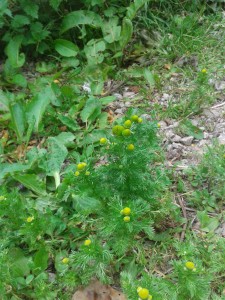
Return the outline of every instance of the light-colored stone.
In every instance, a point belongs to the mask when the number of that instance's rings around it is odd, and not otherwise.
[[[182,138],[180,142],[184,145],[189,146],[191,145],[193,141],[193,137],[191,136],[186,137]]]
[[[174,135],[172,139],[173,142],[180,142],[181,141],[181,137],[178,135]]]
[[[218,140],[220,144],[225,144],[225,133],[222,134],[218,136]]]

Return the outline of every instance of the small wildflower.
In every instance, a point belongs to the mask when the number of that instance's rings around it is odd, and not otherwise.
[[[206,74],[207,73],[207,69],[203,68],[201,71],[201,73]]]
[[[138,118],[138,121],[136,122],[141,123],[143,122],[143,119],[142,118]]]
[[[100,145],[105,145],[107,143],[107,139],[105,138],[101,138],[100,141]]]
[[[159,124],[158,122],[157,127],[160,128],[161,126],[160,122]]]
[[[134,150],[135,146],[132,144],[130,144],[127,146],[127,150],[132,151]]]
[[[122,131],[122,135],[125,136],[126,136],[126,137],[131,135],[131,133],[130,129],[126,129]]]
[[[112,128],[112,132],[114,135],[121,136],[124,129],[124,127],[120,125],[116,125]]]
[[[131,209],[129,207],[125,207],[122,211],[122,214],[126,216],[129,216],[131,213]]]
[[[56,83],[56,84],[60,83],[60,81],[56,79],[55,78],[54,83]]]
[[[6,200],[6,197],[4,196],[0,196],[0,201]]]
[[[132,121],[130,120],[126,120],[124,123],[124,127],[129,128],[131,127],[132,123]]]
[[[87,170],[85,173],[86,176],[89,176],[90,174],[89,170],[88,172]]]
[[[62,261],[63,264],[68,264],[69,262],[69,258],[63,258]]]
[[[138,293],[138,297],[139,295],[140,299],[144,300],[149,298],[149,290],[145,288],[142,288]]]
[[[32,216],[29,217],[25,220],[29,223],[31,223],[34,219],[34,217]]]
[[[74,176],[79,176],[80,174],[79,170],[78,172],[77,170],[74,174],[76,175]]]
[[[130,222],[130,217],[128,216],[126,216],[123,218],[124,222]]]
[[[77,164],[77,168],[80,172],[81,171],[88,165],[86,163],[82,162]]]
[[[195,269],[195,264],[193,262],[189,261],[185,263],[185,267],[190,270],[195,270],[196,268]]]
[[[91,241],[92,240],[88,239],[84,241],[84,245],[86,246],[90,246],[91,242]]]
[[[131,120],[134,122],[138,122],[139,117],[137,115],[133,115],[132,117],[131,115]]]

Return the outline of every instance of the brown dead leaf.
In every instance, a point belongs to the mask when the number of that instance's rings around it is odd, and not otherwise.
[[[5,146],[9,138],[9,135],[8,130],[3,130],[1,134],[2,145]]]
[[[171,69],[171,65],[169,64],[165,64],[164,67],[165,69],[170,70]]]
[[[123,294],[115,289],[108,285],[104,285],[98,281],[97,280],[93,282],[88,286],[88,287],[77,290],[75,294],[73,296],[72,300],[127,300],[127,299],[124,294]]]
[[[36,145],[37,144],[37,140],[31,140],[30,142],[29,140],[29,145]]]
[[[108,112],[108,120],[110,124],[113,123],[116,118],[116,116],[115,116],[113,111],[110,109]]]
[[[15,152],[16,156],[19,160],[23,157],[24,157],[25,153],[25,149],[26,149],[24,144],[22,144],[18,146]]]
[[[139,93],[140,89],[140,87],[138,86],[129,86],[129,89],[130,91],[135,93],[135,94]]]

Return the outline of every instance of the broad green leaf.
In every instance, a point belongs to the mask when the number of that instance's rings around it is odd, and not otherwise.
[[[16,15],[13,19],[11,24],[12,28],[16,29],[24,26],[25,25],[31,24],[30,23],[30,21],[28,17],[23,15]]]
[[[59,173],[64,161],[66,158],[68,153],[67,149],[65,145],[66,145],[74,140],[75,136],[71,133],[62,133],[56,137],[52,137],[48,139],[48,153],[49,151],[47,158],[47,175],[52,176],[54,176],[55,180],[56,188],[59,186],[60,182],[60,177]]]
[[[119,41],[120,37],[121,30],[121,26],[118,26],[118,18],[112,18],[108,20],[110,21],[104,23],[102,27],[103,35],[104,40],[108,43],[112,43],[118,41]]]
[[[0,92],[0,111],[9,111],[9,101],[6,93],[4,93],[1,89]]]
[[[49,3],[52,8],[56,11],[57,11],[59,6],[63,0],[50,0]]]
[[[36,176],[38,175],[32,174],[15,174],[11,176],[15,179],[15,180],[20,182],[21,183],[27,188],[31,190],[37,194],[41,195],[45,195],[46,194],[45,185],[44,183],[40,181],[40,179]]]
[[[28,144],[28,143],[30,139],[35,126],[35,118],[33,115],[33,118],[29,119],[28,124],[28,126],[25,139],[26,143]]]
[[[122,49],[129,43],[132,37],[133,31],[133,26],[131,20],[127,18],[124,18],[123,21],[122,25],[122,29],[120,39],[120,45]]]
[[[48,260],[49,256],[47,251],[46,251],[45,247],[43,247],[39,249],[34,256],[34,270],[36,274],[41,272],[45,270],[48,266]]]
[[[22,7],[23,9],[27,14],[28,15],[34,18],[38,18],[38,14],[39,6],[33,1],[28,1],[24,0],[20,2],[22,2]]]
[[[70,129],[74,131],[76,131],[80,129],[80,127],[76,121],[69,117],[61,115],[58,115],[58,119],[65,125]]]
[[[99,128],[102,129],[106,128],[108,121],[108,113],[106,112],[105,112],[101,113],[101,114],[98,121],[99,123]]]
[[[89,98],[87,101],[85,106],[83,110],[82,110],[80,115],[83,122],[86,122],[91,119],[92,122],[93,120],[93,116],[95,116],[97,112],[97,116],[101,111],[101,104],[99,100],[95,98]]]
[[[116,100],[116,97],[114,96],[105,96],[107,97],[100,98],[100,102],[104,105],[106,105]]]
[[[22,67],[25,62],[25,56],[22,52],[20,55],[19,51],[23,37],[24,36],[19,35],[18,36],[11,38],[5,50],[7,56],[10,63],[13,68],[18,68]]]
[[[63,132],[61,133],[57,136],[54,137],[54,141],[55,140],[61,144],[65,146],[66,146],[70,145],[71,141],[72,143],[75,138],[75,135],[70,132]]]
[[[30,27],[31,34],[33,38],[35,41],[39,42],[45,39],[50,33],[47,29],[44,29],[42,24],[39,22],[34,22],[36,23],[32,23]]]
[[[25,88],[27,85],[27,81],[25,77],[21,74],[15,74],[17,75],[13,76],[11,83],[12,83],[21,87]]]
[[[138,11],[143,5],[148,3],[150,1],[148,0],[134,0],[131,4],[127,9],[127,13],[126,15],[128,19],[132,20],[136,15]]]
[[[73,58],[69,57],[69,58],[64,57],[61,62],[62,67],[66,68],[71,67],[76,68],[80,63],[81,62],[77,59],[72,57]]]
[[[20,163],[14,163],[12,164],[6,163],[0,165],[0,180],[4,178],[6,175],[13,174],[15,172],[20,172],[28,170],[30,167],[30,165],[24,165]]]
[[[92,39],[94,40],[90,40],[84,48],[84,52],[85,52],[88,62],[88,64],[93,65],[102,63],[104,59],[104,54],[101,52],[104,52],[106,48],[105,42],[101,40],[100,41],[96,40]]]
[[[155,83],[155,81],[154,77],[152,73],[149,69],[145,68],[147,69],[144,69],[143,73],[146,80],[150,86],[150,87],[154,87]]]
[[[85,195],[79,196],[81,195],[73,195],[73,205],[74,207],[78,212],[91,213],[94,211],[98,210],[101,206],[101,202],[95,198],[86,196]]]
[[[29,122],[32,122],[32,120],[34,117],[36,121],[35,124],[35,131],[38,132],[39,125],[46,110],[50,102],[54,100],[52,99],[55,99],[55,95],[52,90],[51,87],[46,87],[34,97],[28,105],[27,108],[27,118]]]
[[[220,216],[216,217],[209,217],[205,211],[198,211],[197,214],[197,216],[200,222],[201,226],[201,230],[207,232],[213,232],[219,225],[219,220]]]
[[[23,277],[28,275],[30,271],[29,262],[29,258],[25,257],[23,252],[22,250],[18,248],[13,248],[15,249],[11,249],[8,254],[9,259],[11,262],[11,271],[13,276],[18,277]]]
[[[203,139],[204,137],[203,131],[199,128],[193,125],[191,121],[186,119],[187,120],[182,121],[180,124],[179,128],[183,134],[190,136],[192,136],[197,139]]]
[[[23,107],[24,106],[20,103],[9,104],[9,108],[11,116],[11,120],[14,131],[15,130],[18,140],[20,140],[21,142],[25,129],[25,115]]]
[[[90,25],[96,27],[101,27],[103,23],[101,17],[97,14],[91,11],[82,10],[78,10],[70,13],[63,18],[61,29],[61,33],[63,33],[68,30],[72,28],[76,27],[80,25]]]
[[[79,50],[79,48],[73,43],[67,40],[62,39],[59,39],[55,40],[55,50],[61,55],[65,57],[72,57],[76,56]]]

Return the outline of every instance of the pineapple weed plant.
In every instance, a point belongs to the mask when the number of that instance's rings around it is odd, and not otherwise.
[[[186,241],[180,242],[176,235],[183,220],[177,207],[173,203],[172,199],[170,174],[165,170],[163,153],[157,138],[157,122],[144,120],[131,111],[125,117],[117,120],[109,132],[99,140],[99,149],[87,159],[86,150],[77,158],[77,162],[66,169],[62,182],[54,193],[48,198],[44,195],[35,199],[30,198],[32,192],[12,187],[1,187],[0,206],[1,223],[0,282],[1,299],[69,299],[76,286],[88,284],[92,278],[96,277],[105,283],[116,283],[120,285],[129,300],[148,299],[161,300],[170,299],[184,300],[191,299],[223,299],[224,284],[220,282],[224,275],[224,260],[225,240],[211,235],[209,239],[205,236],[199,236],[191,232],[187,232]]]
[[[137,111],[128,111],[126,117],[116,120],[110,130],[106,131],[108,114],[102,111],[104,106],[114,100],[111,96],[101,97],[104,93],[104,84],[116,69],[126,62],[124,55],[128,58],[133,34],[143,21],[144,27],[163,29],[161,45],[153,54],[161,68],[164,63],[172,62],[188,51],[195,53],[196,38],[192,43],[189,37],[197,34],[200,42],[201,35],[192,24],[200,26],[189,13],[183,18],[185,7],[191,5],[191,12],[196,12],[197,1],[165,1],[146,1],[142,0],[126,1],[50,1],[47,10],[45,1],[33,3],[23,0],[9,1],[3,0],[0,6],[0,30],[3,34],[0,42],[6,56],[0,83],[4,90],[0,92],[1,125],[4,130],[8,128],[11,137],[15,132],[19,146],[28,145],[32,136],[48,137],[45,148],[26,150],[26,158],[7,163],[7,152],[13,152],[14,142],[4,133],[0,145],[0,217],[0,299],[6,300],[29,299],[49,300],[53,299],[68,300],[78,286],[88,284],[94,276],[105,283],[120,285],[129,300],[199,300],[225,300],[224,267],[225,240],[213,232],[223,219],[225,147],[216,145],[209,149],[198,166],[187,171],[187,182],[178,181],[177,192],[184,193],[187,204],[196,209],[201,231],[192,231],[192,223],[183,218],[174,200],[174,175],[164,166],[164,155],[157,136],[157,122],[142,119]],[[196,82],[196,87],[188,102],[182,101],[171,108],[170,116],[185,117],[206,103],[206,91],[209,87],[206,73],[203,68]],[[58,72],[51,62],[38,62],[36,70],[42,73],[52,73],[29,83],[19,70],[33,51],[37,55],[58,54],[61,58],[55,57],[64,69]],[[157,65],[140,70],[140,84],[144,78],[151,88],[157,85],[158,77],[151,72]],[[87,77],[90,84],[91,95],[85,94],[77,86],[82,86]],[[184,222],[188,222],[184,242],[179,240]],[[214,65],[210,50],[210,60],[204,58],[200,65]],[[129,75],[127,69],[114,79],[120,79]],[[59,132],[60,125],[65,125],[71,132]],[[141,8],[145,8],[146,16],[137,14]],[[68,70],[64,81],[60,79],[64,70]],[[17,95],[11,87],[21,87]],[[165,29],[165,20],[173,26]],[[56,188],[48,184],[55,180]],[[137,52],[141,45],[134,43]],[[176,24],[169,22],[170,17],[174,19]],[[188,38],[188,43],[183,42],[182,38]],[[159,56],[158,50],[166,50]],[[52,129],[49,133],[46,123]],[[178,18],[174,13],[183,15]],[[185,73],[185,81],[189,71]]]

